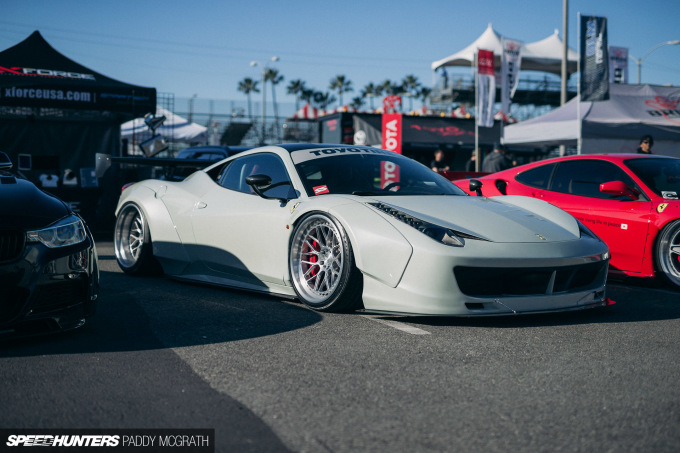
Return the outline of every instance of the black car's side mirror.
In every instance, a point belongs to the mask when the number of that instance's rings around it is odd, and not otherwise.
[[[289,202],[288,198],[278,197],[271,197],[264,194],[264,192],[275,187],[286,185],[291,185],[290,181],[282,181],[272,185],[272,180],[269,176],[261,174],[257,174],[246,177],[246,182],[253,190],[257,195],[264,199],[274,200],[278,200],[284,203]]]
[[[469,184],[469,190],[472,191],[476,192],[477,197],[478,196],[483,196],[482,192],[482,188],[483,184],[482,182],[476,179],[470,179]]]
[[[3,152],[0,152],[0,170],[10,170],[13,166],[13,164],[11,160],[7,154]]]

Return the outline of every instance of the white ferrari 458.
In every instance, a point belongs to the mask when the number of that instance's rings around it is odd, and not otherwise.
[[[181,182],[145,180],[124,189],[116,211],[115,252],[120,267],[128,274],[139,275],[162,271],[173,278],[294,297],[316,311],[342,311],[361,309],[372,312],[429,315],[491,315],[572,310],[606,306],[605,286],[609,257],[608,246],[569,214],[545,202],[531,198],[511,196],[493,198],[471,197],[429,168],[393,152],[369,147],[315,144],[292,144],[257,148],[226,159],[194,173]]]

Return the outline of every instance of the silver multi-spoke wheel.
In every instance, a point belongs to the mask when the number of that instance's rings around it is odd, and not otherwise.
[[[659,236],[657,244],[657,257],[659,268],[665,275],[671,283],[680,287],[680,221],[675,221],[663,229]]]
[[[297,228],[292,241],[292,248],[290,256],[291,273],[296,287],[306,300],[314,304],[322,304],[331,297],[341,281],[345,264],[345,252],[341,234],[338,228],[328,217],[321,215],[313,215],[303,220]]]
[[[115,228],[114,245],[115,253],[120,266],[124,269],[132,269],[139,261],[147,240],[144,217],[138,207],[133,204],[127,204],[118,214]]]

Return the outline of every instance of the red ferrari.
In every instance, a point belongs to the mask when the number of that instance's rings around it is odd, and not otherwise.
[[[665,276],[672,284],[680,287],[680,174],[680,159],[661,156],[633,154],[601,154],[572,156],[536,162],[485,176],[475,180],[458,180],[453,182],[468,193],[490,197],[506,195],[523,195],[542,199],[570,213],[606,242],[611,252],[610,271],[612,275],[643,277]],[[480,189],[475,181],[483,183]]]

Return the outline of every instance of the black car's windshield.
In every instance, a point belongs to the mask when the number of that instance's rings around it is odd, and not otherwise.
[[[347,147],[296,151],[292,153],[294,164],[309,196],[328,194],[351,194],[363,196],[446,195],[466,195],[463,191],[447,180],[421,164],[395,153],[383,150],[365,147]]]
[[[653,191],[658,195],[671,199],[677,198],[680,193],[680,159],[664,158],[641,158],[637,159],[629,159],[624,161],[625,165],[649,187]]]

